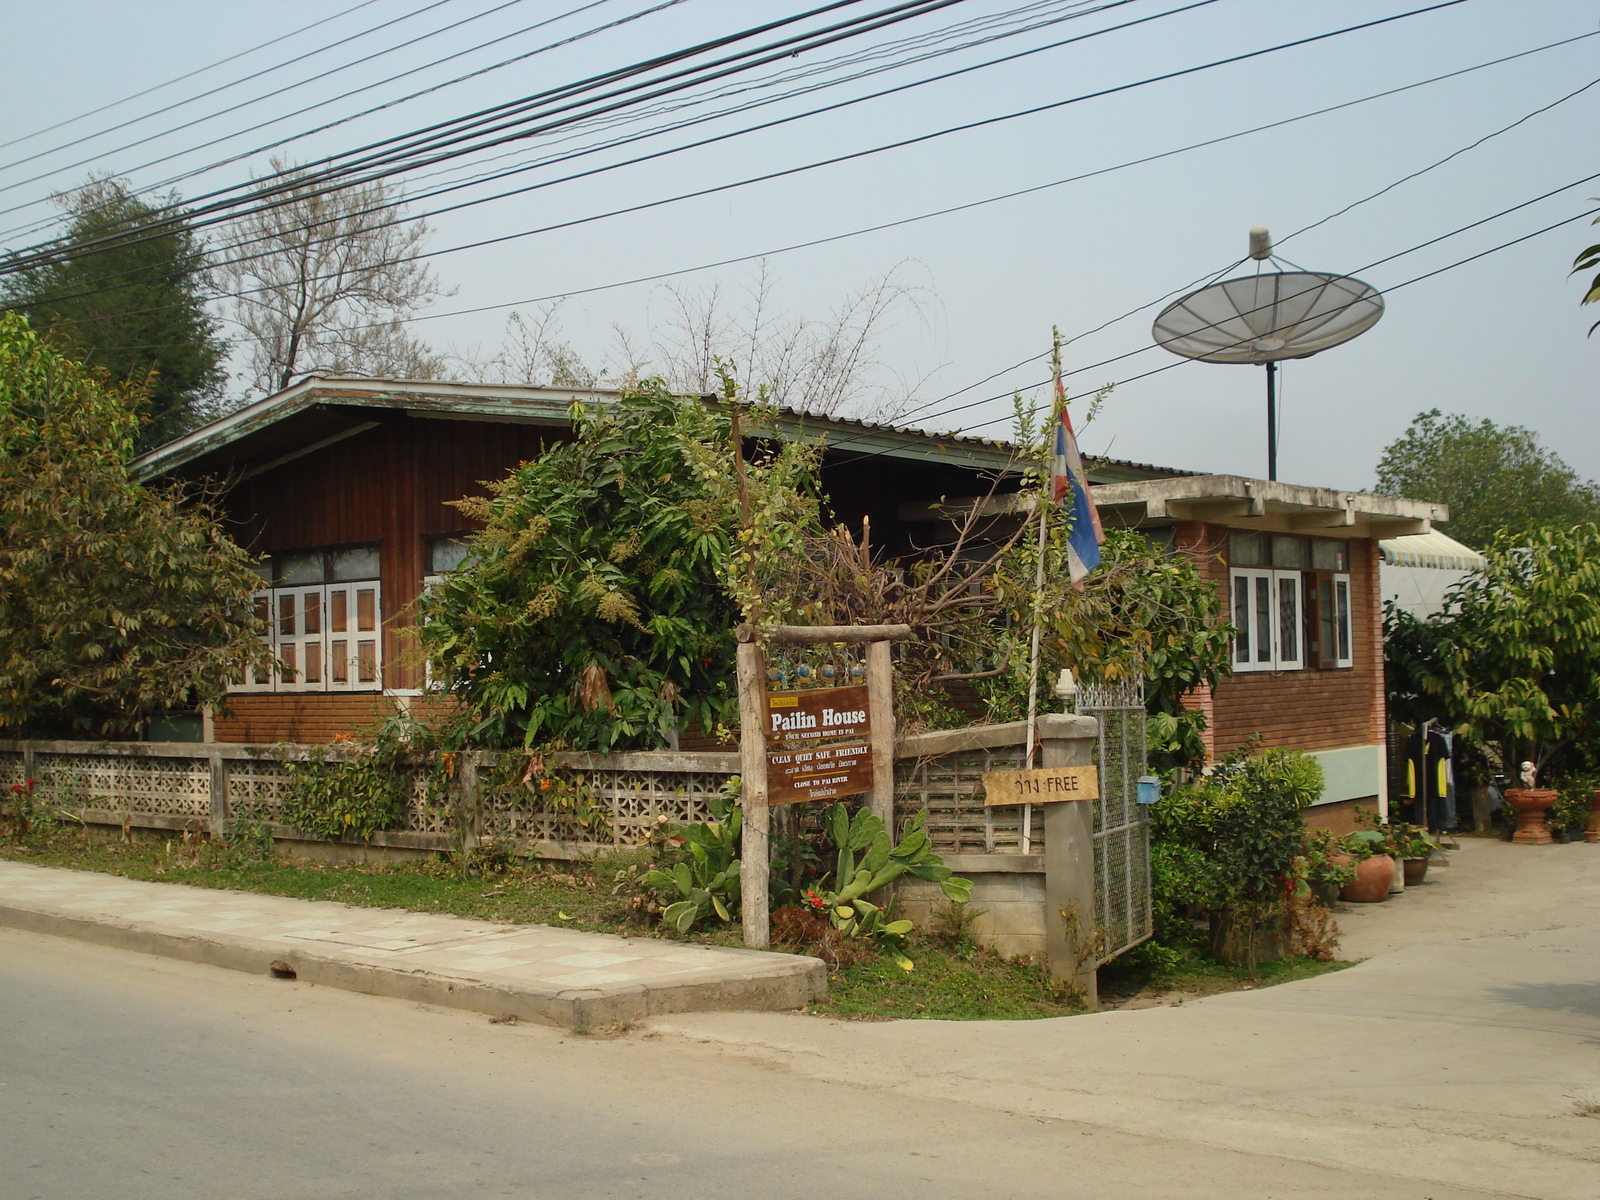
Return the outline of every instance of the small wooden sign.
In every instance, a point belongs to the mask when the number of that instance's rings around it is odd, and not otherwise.
[[[983,775],[986,806],[1047,803],[1098,799],[1100,794],[1097,766],[1089,765],[1080,767],[1048,768],[988,772]]]
[[[773,805],[806,801],[831,799],[871,790],[873,782],[871,747],[869,741],[836,745],[769,752],[767,775],[768,803]]]
[[[766,733],[767,739],[773,743],[861,737],[871,734],[867,685],[841,687],[787,692],[770,692],[767,696],[768,723]]]

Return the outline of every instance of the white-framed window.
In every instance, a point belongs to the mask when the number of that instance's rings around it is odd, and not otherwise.
[[[423,595],[430,595],[442,584],[448,574],[471,563],[473,557],[467,533],[434,538],[428,541],[426,549],[427,574],[423,577]],[[425,659],[423,667],[423,690],[429,692],[443,691],[443,686],[436,682],[431,659]]]
[[[1350,576],[1346,573],[1318,571],[1308,574],[1306,584],[1310,646],[1309,660],[1313,665],[1325,668],[1347,668],[1353,666],[1353,652],[1351,586]]]
[[[1232,532],[1229,538],[1230,586],[1230,615],[1237,632],[1233,652],[1234,671],[1276,671],[1312,668],[1348,668],[1353,666],[1353,598],[1348,541],[1283,534]]]
[[[370,691],[382,689],[382,604],[378,549],[370,546],[349,549],[304,551],[274,556],[261,572],[272,585],[254,594],[255,610],[268,624],[267,643],[273,648],[274,669],[270,672],[254,670],[232,689],[243,692],[299,692]]]
[[[1236,632],[1233,654],[1233,668],[1236,672],[1298,670],[1304,666],[1304,623],[1301,590],[1301,571],[1236,568],[1230,572],[1231,613]]]

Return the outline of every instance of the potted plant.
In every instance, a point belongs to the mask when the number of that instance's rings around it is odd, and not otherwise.
[[[1596,797],[1600,792],[1596,787],[1596,779],[1591,773],[1567,777],[1558,784],[1558,800],[1550,806],[1545,817],[1545,824],[1558,841],[1565,843],[1583,839],[1592,841],[1598,839],[1588,836],[1594,825],[1597,810]]]
[[[1330,907],[1338,897],[1341,889],[1356,878],[1355,860],[1342,848],[1331,830],[1318,828],[1308,837],[1302,858],[1304,880],[1312,896],[1325,907]]]
[[[1340,897],[1348,903],[1365,903],[1381,902],[1388,898],[1395,874],[1395,859],[1391,856],[1385,835],[1375,830],[1361,830],[1345,836],[1339,846],[1354,862],[1354,878],[1340,889]]]
[[[1387,837],[1391,853],[1401,861],[1405,887],[1415,886],[1423,882],[1434,846],[1424,829],[1412,824],[1399,822],[1386,824],[1381,830]]]

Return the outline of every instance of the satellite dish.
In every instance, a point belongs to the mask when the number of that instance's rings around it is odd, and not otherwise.
[[[1179,355],[1204,362],[1263,364],[1267,367],[1268,425],[1268,478],[1277,478],[1277,444],[1275,378],[1277,361],[1308,357],[1353,338],[1371,328],[1384,314],[1383,296],[1369,285],[1349,277],[1297,269],[1244,276],[1212,284],[1183,297],[1162,311],[1151,329],[1157,344]],[[1262,262],[1273,258],[1268,230],[1258,227],[1250,231],[1250,257]]]

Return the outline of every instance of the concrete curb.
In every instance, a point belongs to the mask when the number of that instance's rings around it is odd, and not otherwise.
[[[668,1014],[699,1011],[790,1010],[826,996],[826,967],[819,959],[728,948],[722,953],[756,959],[742,977],[686,978],[654,985],[634,984],[560,990],[493,983],[467,976],[363,962],[235,935],[225,936],[164,928],[157,924],[102,915],[92,916],[0,901],[0,926],[262,975],[274,974],[274,962],[289,966],[297,980],[353,991],[580,1029]]]

